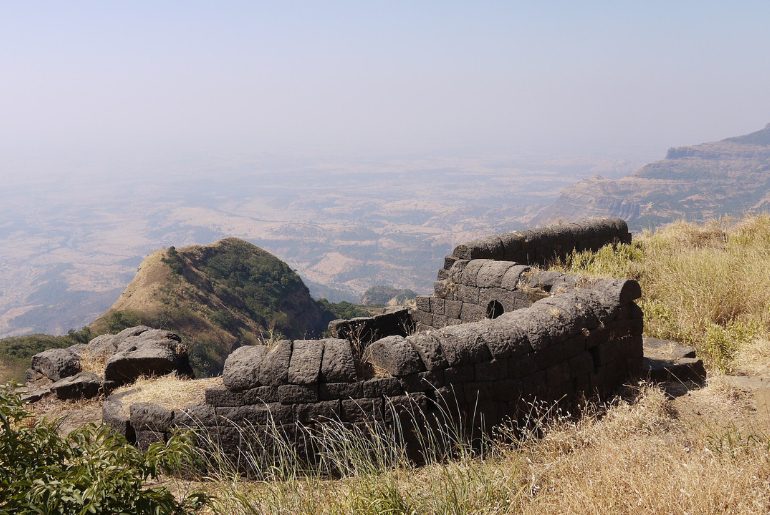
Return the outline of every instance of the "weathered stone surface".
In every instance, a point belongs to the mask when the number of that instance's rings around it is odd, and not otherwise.
[[[128,410],[124,408],[122,401],[116,397],[108,397],[102,405],[102,418],[103,422],[115,431],[123,436],[130,442],[135,442],[136,437],[135,432],[130,422]]]
[[[292,342],[288,340],[282,340],[269,347],[262,360],[258,372],[258,378],[259,384],[266,385],[280,385],[286,383],[288,379],[288,372],[292,351]]]
[[[326,339],[324,342],[324,350],[321,367],[321,372],[320,376],[322,381],[330,383],[337,382],[352,382],[357,380],[356,363],[352,347],[349,341],[340,339]]]
[[[313,384],[318,382],[321,368],[322,358],[324,350],[324,342],[317,340],[295,340],[293,343],[293,348],[288,373],[288,382],[295,384]]]
[[[61,349],[50,349],[37,354],[32,357],[31,368],[53,381],[57,381],[63,378],[78,374],[81,370],[80,360],[77,354],[66,348]]]
[[[354,383],[319,383],[319,396],[320,400],[328,400],[354,398],[358,398],[362,396],[362,382],[356,382]]]
[[[308,403],[318,401],[318,384],[308,385],[287,384],[278,386],[277,389],[279,401],[284,404],[300,403]]]
[[[206,404],[202,404],[187,407],[175,414],[175,425],[179,427],[195,428],[206,427],[212,427],[217,425],[221,422],[216,410],[214,407]]]
[[[376,341],[367,348],[365,352],[365,359],[374,366],[383,369],[393,376],[399,377],[425,370],[423,363],[416,351],[412,346],[405,338],[397,336],[392,336]]]
[[[52,384],[50,388],[58,398],[63,400],[76,399],[89,399],[99,395],[102,381],[98,375],[92,372],[81,372],[73,376],[69,376]]]
[[[34,403],[51,394],[51,390],[50,387],[44,387],[40,388],[31,388],[20,392],[20,398],[23,402],[30,403]]]
[[[244,391],[242,393],[244,401],[243,404],[262,404],[278,402],[278,392],[277,387],[268,385],[269,386],[262,386]]]
[[[407,340],[417,352],[421,359],[424,365],[426,370],[440,369],[448,367],[447,362],[443,355],[439,341],[431,333],[423,333],[408,337]]]
[[[108,334],[98,336],[93,339],[86,345],[82,349],[81,354],[86,355],[91,359],[103,359],[105,360],[117,351],[119,345],[127,338],[137,336],[151,329],[150,327],[144,326],[135,326],[123,330],[114,335]]]
[[[508,261],[490,261],[484,263],[479,270],[476,280],[475,285],[481,288],[486,288],[501,287],[502,281],[508,270],[515,266],[515,263]]]
[[[440,341],[443,354],[449,366],[457,366],[491,359],[491,355],[489,350],[479,334],[484,328],[486,324],[493,323],[490,321],[483,321],[472,324],[465,324],[449,327],[436,332],[434,335]]]
[[[129,408],[131,424],[137,432],[144,431],[156,431],[165,432],[170,430],[174,424],[175,414],[173,410],[161,406],[153,403],[142,402],[132,404]]]
[[[373,398],[385,396],[402,395],[404,392],[400,382],[397,378],[393,377],[387,378],[375,378],[365,381],[361,385],[362,389],[360,397]]]
[[[118,385],[132,382],[140,376],[151,375],[162,375],[174,372],[184,376],[192,376],[192,370],[189,363],[186,346],[182,343],[178,335],[165,330],[147,330],[136,336],[130,336],[118,345],[117,350],[107,362],[105,369],[105,380]]]
[[[295,416],[298,421],[305,424],[317,421],[332,420],[338,420],[340,411],[340,400],[330,400],[304,404],[295,404]]]
[[[267,351],[267,347],[263,345],[247,345],[234,350],[227,358],[224,365],[222,377],[224,385],[229,389],[235,391],[240,391],[256,387],[260,385],[258,374],[262,362]]]
[[[341,401],[341,418],[348,422],[370,422],[383,420],[383,398],[362,398],[360,399],[345,399]]]
[[[525,354],[532,351],[526,332],[520,325],[507,319],[497,319],[492,323],[484,324],[479,331],[479,335],[480,339],[489,350],[493,359],[505,359],[515,355]]]
[[[139,449],[146,452],[153,443],[164,443],[168,436],[162,432],[147,430],[141,430],[136,432],[136,444]]]

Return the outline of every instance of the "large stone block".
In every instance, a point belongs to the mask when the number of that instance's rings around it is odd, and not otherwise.
[[[482,341],[487,347],[494,358],[499,360],[526,353],[531,352],[532,348],[529,342],[526,331],[519,324],[512,322],[505,318],[498,318],[494,322],[483,324],[479,331],[479,335]]]
[[[130,406],[130,418],[131,424],[136,431],[153,431],[166,432],[171,430],[174,425],[175,412],[172,410],[153,403],[142,402],[140,403],[135,403]]]
[[[375,378],[361,382],[361,393],[360,397],[369,398],[373,398],[385,396],[389,396],[402,395],[404,392],[403,388],[399,380],[393,376],[388,378]]]
[[[465,324],[449,327],[434,333],[434,335],[440,342],[443,354],[449,366],[459,366],[492,359],[489,350],[485,344],[479,333],[484,329],[484,325],[492,322],[486,321],[474,324]]]
[[[95,397],[100,393],[102,382],[101,378],[93,372],[81,372],[76,375],[66,377],[54,383],[50,386],[50,390],[55,393],[58,399],[66,400],[71,399],[89,399]]]
[[[258,372],[258,383],[264,385],[278,385],[285,384],[288,380],[288,372],[292,351],[292,342],[288,340],[282,340],[269,347],[262,360]]]
[[[448,318],[455,319],[459,319],[461,314],[462,305],[462,301],[446,299],[444,305],[444,315]]]
[[[485,307],[469,302],[464,302],[462,308],[460,318],[463,322],[475,322],[483,320],[486,316],[486,311]]]
[[[291,383],[304,385],[318,383],[324,349],[324,342],[317,340],[294,340],[293,347],[288,372],[288,381]]]
[[[324,342],[324,350],[321,368],[321,381],[330,383],[353,382],[357,380],[356,361],[350,341],[339,339],[326,339]]]
[[[301,404],[296,404],[294,407],[297,420],[303,424],[333,420],[338,420],[340,413],[340,400],[330,400],[328,401],[321,401],[313,403]]]
[[[340,418],[345,421],[353,423],[383,421],[383,399],[380,397],[377,398],[345,399],[341,401],[341,409]]]
[[[281,385],[277,387],[279,401],[284,404],[301,403],[307,403],[316,402],[318,399],[318,384],[308,385],[286,384],[288,385]]]
[[[403,376],[425,370],[423,363],[416,351],[412,346],[405,338],[397,336],[392,336],[377,341],[370,345],[365,352],[365,358],[369,363],[386,371],[391,375],[397,377]]]
[[[481,288],[488,288],[501,287],[503,278],[510,268],[515,267],[515,263],[508,261],[489,261],[482,264],[476,277],[475,285]]]
[[[119,344],[116,351],[107,362],[104,373],[105,383],[116,385],[131,383],[139,377],[153,375],[163,375],[173,372],[183,376],[192,377],[192,370],[189,362],[186,345],[182,344],[179,336],[171,332],[162,330],[147,330],[136,336],[129,337]]]
[[[426,370],[440,369],[448,367],[447,362],[443,355],[440,344],[437,338],[430,333],[422,333],[407,337],[407,340],[417,352],[421,359],[424,365]]]
[[[356,382],[352,383],[319,383],[319,396],[320,400],[331,400],[338,399],[357,398],[363,396],[362,382]]]
[[[235,391],[240,391],[260,386],[258,372],[268,348],[263,345],[248,345],[237,348],[229,355],[225,361],[222,377],[224,385],[229,389]]]

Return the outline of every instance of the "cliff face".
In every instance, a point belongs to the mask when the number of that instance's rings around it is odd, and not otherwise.
[[[533,219],[537,224],[598,216],[611,216],[626,219],[633,230],[651,227],[678,219],[701,221],[716,217],[770,210],[770,124],[758,132],[710,143],[669,149],[665,159],[646,165],[630,176],[615,180],[597,177],[580,182],[561,193],[559,200],[542,211]]]
[[[247,343],[255,343],[261,339],[281,336],[296,338],[320,334],[333,316],[312,299],[307,288],[297,274],[285,263],[269,253],[247,242],[232,237],[207,246],[192,246],[179,249],[170,248],[153,253],[142,262],[135,277],[110,309],[90,325],[95,334],[118,331],[124,326],[140,324],[172,330],[180,334],[190,343],[193,363],[199,373],[218,373],[225,358],[234,347]]]

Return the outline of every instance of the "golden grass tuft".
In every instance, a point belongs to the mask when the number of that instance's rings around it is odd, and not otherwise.
[[[142,402],[154,403],[169,409],[179,409],[204,402],[204,394],[206,389],[222,386],[222,378],[218,377],[199,379],[191,379],[178,377],[175,373],[159,377],[141,377],[133,383],[116,389],[113,395],[119,396],[126,411],[131,404]]]

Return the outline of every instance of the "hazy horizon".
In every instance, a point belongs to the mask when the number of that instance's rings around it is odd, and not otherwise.
[[[449,158],[563,158],[593,156],[623,159],[636,163],[662,158],[667,147],[710,141],[757,130],[770,121],[770,41],[765,34],[770,5],[758,2],[721,3],[702,2],[650,2],[619,5],[611,2],[530,4],[501,2],[462,3],[354,2],[232,2],[98,3],[5,3],[0,21],[0,60],[6,80],[0,84],[0,175],[44,178],[77,174],[115,178],[126,173],[163,174],[168,162],[190,175],[202,167],[236,167],[257,161],[313,162]]]

